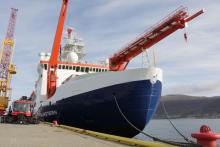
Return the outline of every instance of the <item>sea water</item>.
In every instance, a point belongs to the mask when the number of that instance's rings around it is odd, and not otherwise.
[[[183,135],[192,140],[191,133],[194,132],[198,132],[201,126],[205,124],[206,125],[208,125],[211,129],[212,131],[220,133],[220,119],[171,119],[171,120],[175,126]],[[165,119],[153,119],[155,120],[151,120],[149,124],[145,127],[144,132],[145,132],[153,136],[163,139],[175,141],[184,141],[184,140],[175,130],[171,125],[169,121]],[[135,138],[137,138],[143,140],[152,140],[142,134],[138,134]],[[218,144],[220,144],[220,141],[218,141]]]

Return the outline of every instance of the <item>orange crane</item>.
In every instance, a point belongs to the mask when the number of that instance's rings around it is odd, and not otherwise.
[[[3,47],[2,47],[0,63],[0,115],[4,114],[4,113],[8,106],[8,101],[10,97],[11,87],[10,89],[11,74],[16,74],[16,69],[15,65],[11,64],[12,60],[13,51],[14,47],[14,34],[16,19],[18,9],[12,8],[11,11],[10,19],[9,20],[9,24],[7,29],[7,33],[5,38],[3,42]]]
[[[69,1],[70,0],[63,0],[61,9],[58,23],[55,38],[53,44],[52,53],[49,61],[48,68],[47,92],[47,97],[49,98],[54,95],[54,94],[56,90],[56,84],[57,78],[56,73],[58,62],[59,49],[60,47],[62,34],[65,20],[67,9]]]
[[[112,71],[118,71],[125,70],[130,60],[131,60],[145,50],[149,48],[163,39],[173,33],[179,29],[185,28],[187,22],[191,21],[193,19],[203,13],[203,10],[198,11],[198,12],[191,16],[188,15],[187,8],[185,7],[180,7],[172,13],[170,14],[161,21],[150,28],[135,40],[122,49],[117,52],[112,56],[109,59],[109,69]]]

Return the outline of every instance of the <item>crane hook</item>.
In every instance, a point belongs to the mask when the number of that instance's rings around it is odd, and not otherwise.
[[[188,38],[185,28],[184,29],[184,37],[186,44],[188,39]]]
[[[188,34],[184,33],[184,38],[187,43],[187,38],[188,40],[187,36],[187,35]]]

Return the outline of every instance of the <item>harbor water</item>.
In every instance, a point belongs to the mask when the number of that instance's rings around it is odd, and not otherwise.
[[[182,134],[188,138],[193,140],[193,138],[191,138],[191,133],[194,132],[198,132],[201,126],[205,124],[209,126],[212,130],[213,132],[217,132],[220,133],[220,119],[173,119],[171,120],[175,126]],[[153,119],[155,120],[151,120],[144,130],[144,132],[146,132],[151,135],[159,138],[164,139],[176,141],[184,141],[184,140],[175,130],[171,125],[169,121],[165,119]],[[135,137],[136,138],[143,140],[152,140],[142,134],[140,134]],[[218,144],[220,144],[220,141],[218,141]]]

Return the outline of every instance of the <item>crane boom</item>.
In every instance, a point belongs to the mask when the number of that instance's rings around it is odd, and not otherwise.
[[[56,73],[58,61],[58,57],[59,51],[62,35],[65,19],[68,5],[69,1],[70,0],[63,0],[58,23],[56,32],[53,44],[52,53],[49,62],[48,69],[47,92],[47,97],[49,98],[54,95],[54,94],[56,90],[56,84],[57,78]]]
[[[10,88],[11,74],[15,74],[16,72],[15,65],[11,64],[14,46],[14,33],[16,20],[17,14],[18,9],[12,8],[8,26],[6,36],[3,42],[2,52],[0,62],[0,113],[4,111],[7,107],[8,106],[9,92]]]
[[[137,56],[138,55],[145,50],[149,48],[163,39],[179,29],[185,28],[185,24],[193,19],[203,13],[203,9],[191,16],[188,15],[187,8],[185,7],[180,7],[166,17],[161,21],[150,28],[135,40],[117,52],[112,56],[109,59],[109,69],[113,71],[117,71],[124,70],[127,66],[130,60]]]

